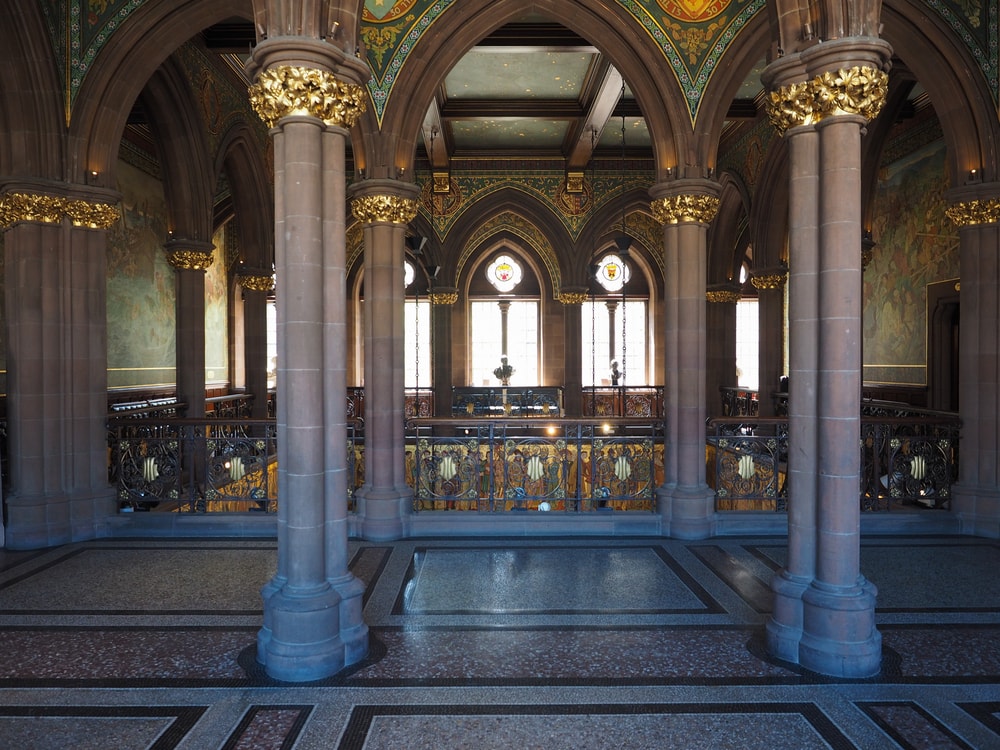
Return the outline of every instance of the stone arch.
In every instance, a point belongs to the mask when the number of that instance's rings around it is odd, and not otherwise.
[[[462,0],[459,13],[454,6],[440,15],[434,25],[434,34],[421,38],[400,71],[383,118],[381,131],[374,130],[374,119],[368,118],[365,148],[370,157],[380,151],[381,166],[369,165],[369,176],[373,176],[371,169],[404,169],[411,173],[418,138],[426,109],[443,77],[473,45],[494,29],[530,11],[547,15],[596,44],[607,56],[627,81],[641,110],[664,114],[647,120],[652,140],[657,174],[662,175],[695,152],[689,145],[692,131],[683,93],[665,60],[661,68],[648,62],[663,60],[662,51],[628,14],[609,14],[600,0],[537,0],[514,0],[498,3],[487,0]]]
[[[708,284],[734,286],[739,285],[739,270],[747,248],[750,244],[749,218],[751,201],[746,185],[737,177],[725,172],[720,178],[720,205],[710,231],[708,254]]]
[[[979,169],[984,182],[1000,179],[998,167],[998,142],[1000,138],[996,98],[969,51],[936,13],[928,13],[926,8],[901,0],[884,3],[882,15],[884,25],[883,36],[928,93],[942,126],[947,150],[947,161],[953,187],[962,186],[970,169]]]
[[[74,104],[69,130],[70,148],[66,179],[82,182],[85,171],[94,170],[101,173],[104,186],[114,185],[119,144],[132,103],[136,100],[148,80],[173,51],[191,38],[192,33],[232,17],[249,18],[249,4],[242,0],[182,0],[175,3],[145,3],[129,14],[116,29],[112,38],[101,50],[83,81]]]
[[[233,126],[224,134],[216,160],[215,173],[226,173],[232,195],[232,213],[237,219],[240,247],[244,253],[243,262],[256,269],[269,270],[273,263],[274,226],[273,213],[274,207],[272,186],[269,180],[269,168],[261,156],[259,145],[249,124],[243,122]]]
[[[0,138],[0,174],[6,178],[26,176],[56,180],[64,179],[64,139],[65,119],[58,70],[39,62],[52,59],[51,44],[38,3],[12,3],[6,8],[4,23],[0,25],[0,69],[5,71],[0,81],[0,131],[9,137]]]
[[[140,97],[143,106],[150,115],[150,127],[153,133],[161,168],[168,211],[168,228],[174,239],[207,242],[211,241],[213,229],[213,208],[215,185],[215,169],[209,155],[203,127],[189,85],[180,67],[168,60],[150,78]]]

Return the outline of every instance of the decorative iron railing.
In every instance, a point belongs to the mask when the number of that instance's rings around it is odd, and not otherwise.
[[[561,417],[563,408],[562,387],[532,387],[498,386],[496,387],[453,387],[451,416],[461,418],[470,417],[500,419],[515,417]]]
[[[582,392],[582,416],[587,417],[630,417],[663,418],[663,386],[600,386],[584,388]]]
[[[434,419],[409,421],[406,476],[414,492],[414,509],[419,512],[431,510],[497,512],[545,511],[564,512],[586,512],[606,510],[653,511],[655,487],[662,483],[662,440],[658,435],[658,425],[647,420],[617,420],[601,422],[575,419],[552,419],[542,425],[526,420],[492,420],[488,422]]]
[[[228,395],[205,398],[205,414],[206,418],[223,420],[251,418],[254,399],[253,394],[232,394]]]
[[[434,399],[434,391],[430,388],[408,388],[405,390],[404,403],[404,419],[409,419],[415,417],[429,417],[434,416],[435,412]]]
[[[111,421],[109,428],[111,445],[110,478],[116,489],[121,511],[155,510],[180,512],[237,511],[274,512],[277,500],[275,423],[268,420],[227,420],[219,419],[143,420],[124,419]]]
[[[960,423],[956,415],[936,413],[908,417],[862,416],[859,446],[861,452],[859,498],[862,512],[886,512],[915,507],[950,509],[951,486],[957,480]],[[710,421],[706,455],[708,484],[716,490],[718,510],[763,510],[784,511],[794,499],[787,496],[786,475],[789,449],[787,419],[781,418],[746,420],[720,418]]]

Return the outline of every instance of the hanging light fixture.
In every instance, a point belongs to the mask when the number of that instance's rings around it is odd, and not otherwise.
[[[624,108],[625,84],[623,79],[619,104],[621,111],[621,179],[622,227],[622,234],[616,241],[620,260],[622,264],[621,310],[622,329],[621,352],[621,363],[619,380],[620,386],[624,389],[627,369],[626,330],[626,285],[629,275],[627,267],[631,242],[627,229],[626,202],[626,117]],[[622,408],[622,417],[625,411],[623,403]]]

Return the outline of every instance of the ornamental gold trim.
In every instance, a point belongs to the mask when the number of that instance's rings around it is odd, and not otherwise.
[[[881,70],[867,66],[853,66],[823,73],[806,82],[794,83],[770,92],[766,102],[766,109],[769,120],[778,133],[782,135],[792,127],[814,124],[826,118],[843,115],[859,115],[870,121],[879,114],[887,98],[888,74]]]
[[[752,276],[750,280],[752,285],[759,290],[773,290],[782,288],[785,284],[787,280],[787,273],[779,273],[777,274],[765,274]]]
[[[399,196],[381,194],[383,195],[365,195],[352,200],[351,207],[353,216],[362,223],[380,223],[407,224],[417,216],[418,204],[416,200]]]
[[[171,266],[179,270],[207,270],[212,264],[214,259],[214,255],[212,251],[206,251],[185,249],[183,250],[167,250],[167,259]]]
[[[729,303],[734,304],[739,302],[743,298],[739,292],[730,290],[710,290],[706,292],[706,301],[713,303]]]
[[[256,83],[249,87],[250,104],[256,114],[271,128],[284,117],[299,115],[316,117],[328,125],[351,128],[366,110],[366,92],[361,86],[340,80],[331,73],[317,69],[294,66],[276,66],[261,73]]]
[[[6,228],[18,222],[29,222],[55,224],[68,217],[73,226],[100,229],[107,229],[119,219],[120,215],[119,209],[114,204],[91,202],[80,199],[68,199],[63,197],[39,194],[19,193],[8,193],[0,198],[0,227]]]
[[[452,305],[457,303],[459,296],[457,292],[431,292],[428,296],[432,305]]]
[[[654,201],[650,204],[654,218],[662,225],[670,224],[689,223],[694,222],[708,224],[713,221],[717,213],[720,202],[719,198],[715,196],[702,194],[682,194],[665,197]]]
[[[578,305],[582,304],[589,299],[589,295],[585,292],[570,292],[562,291],[557,296],[557,300],[564,305]]]
[[[1000,199],[990,199],[986,200],[975,200],[953,204],[945,210],[946,216],[955,224],[960,227],[995,224],[1000,224]]]
[[[243,288],[251,291],[267,293],[274,289],[275,283],[274,277],[269,275],[241,275],[238,278],[240,284]]]

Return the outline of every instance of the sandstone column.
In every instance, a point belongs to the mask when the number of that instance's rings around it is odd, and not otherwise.
[[[404,255],[407,224],[416,216],[418,188],[414,184],[385,179],[369,179],[351,186],[351,208],[354,216],[363,226],[365,252],[365,304],[364,321],[365,343],[365,483],[356,493],[359,527],[365,539],[381,541],[404,537],[406,521],[412,509],[413,491],[405,482],[405,435],[404,404],[405,396]]]
[[[666,334],[665,412],[665,483],[656,491],[664,528],[672,538],[699,539],[711,536],[714,529],[714,493],[705,481],[706,408],[706,296],[708,227],[718,211],[718,184],[709,180],[689,178],[655,185],[650,191],[654,218],[664,226]]]
[[[251,273],[240,276],[238,280],[244,291],[244,358],[246,391],[254,396],[251,413],[253,418],[262,419],[267,417],[267,370],[270,363],[267,360],[267,320],[266,316],[267,294],[273,290],[274,280],[272,275]]]
[[[721,416],[723,412],[720,387],[736,385],[736,364],[735,359],[736,337],[736,304],[741,298],[740,292],[733,288],[720,286],[709,289],[706,293],[706,328],[707,344],[706,385],[707,413],[710,418]]]
[[[97,537],[115,508],[115,494],[107,479],[107,429],[106,230],[118,220],[117,194],[92,188],[35,182],[0,187],[0,227],[4,232],[6,306],[4,312],[8,347],[7,400],[9,477],[10,491],[7,497],[6,546],[11,549],[39,548]]]
[[[583,366],[582,353],[582,304],[590,298],[585,289],[565,288],[558,294],[558,300],[562,303],[564,312],[564,376],[563,409],[566,417],[582,417],[583,404],[582,399]]]
[[[800,169],[810,170],[813,152],[818,176],[815,214],[793,201],[790,217],[793,239],[805,244],[789,254],[792,264],[804,263],[803,273],[813,272],[802,251],[812,251],[809,225],[814,215],[817,287],[815,432],[816,439],[814,479],[801,476],[804,492],[815,482],[815,528],[811,530],[809,516],[790,517],[789,538],[790,568],[775,585],[779,600],[767,634],[772,653],[820,673],[843,677],[867,677],[878,673],[881,662],[881,639],[874,622],[876,590],[860,572],[860,512],[861,286],[861,133],[868,121],[877,115],[885,99],[890,47],[875,38],[825,42],[776,65],[778,73],[787,72],[769,102],[772,122],[783,132],[790,127],[814,125],[816,146],[815,153],[807,141],[791,155],[806,162],[790,164],[790,176],[801,176]],[[810,407],[795,402],[802,390],[794,381],[803,374],[794,370],[790,376],[791,402],[790,430],[801,419],[811,420]],[[796,650],[797,591],[805,585],[810,559],[790,560],[794,552],[809,557],[814,566],[812,577],[801,593],[801,633]],[[798,299],[792,318],[809,330],[808,311]],[[798,471],[809,448],[791,447],[790,463]],[[802,187],[808,192],[811,178],[806,172]],[[804,367],[807,353],[798,354]],[[808,437],[811,424],[800,431]],[[791,526],[793,518],[806,525]],[[792,495],[790,506],[799,500]]]
[[[1000,299],[1000,182],[966,186],[952,191],[948,198],[953,202],[946,213],[959,228],[962,326],[959,347],[960,409],[962,436],[958,485],[953,488],[952,510],[960,520],[963,533],[1000,539],[1000,467],[997,460],[1000,449]]]
[[[176,304],[176,338],[175,349],[177,398],[186,405],[185,416],[193,418],[205,417],[205,272],[212,264],[214,247],[211,243],[171,238],[165,246],[168,261],[175,270]]]
[[[367,629],[361,618],[361,585],[347,569],[346,481],[347,465],[345,347],[346,293],[345,147],[349,129],[363,113],[365,96],[359,82],[369,75],[362,62],[321,41],[279,37],[262,42],[254,49],[252,66],[258,78],[251,90],[251,104],[271,129],[275,156],[275,254],[278,357],[277,425],[278,439],[278,567],[275,577],[263,588],[264,622],[258,636],[258,658],[270,676],[287,681],[310,681],[329,676],[360,660],[367,651]]]

